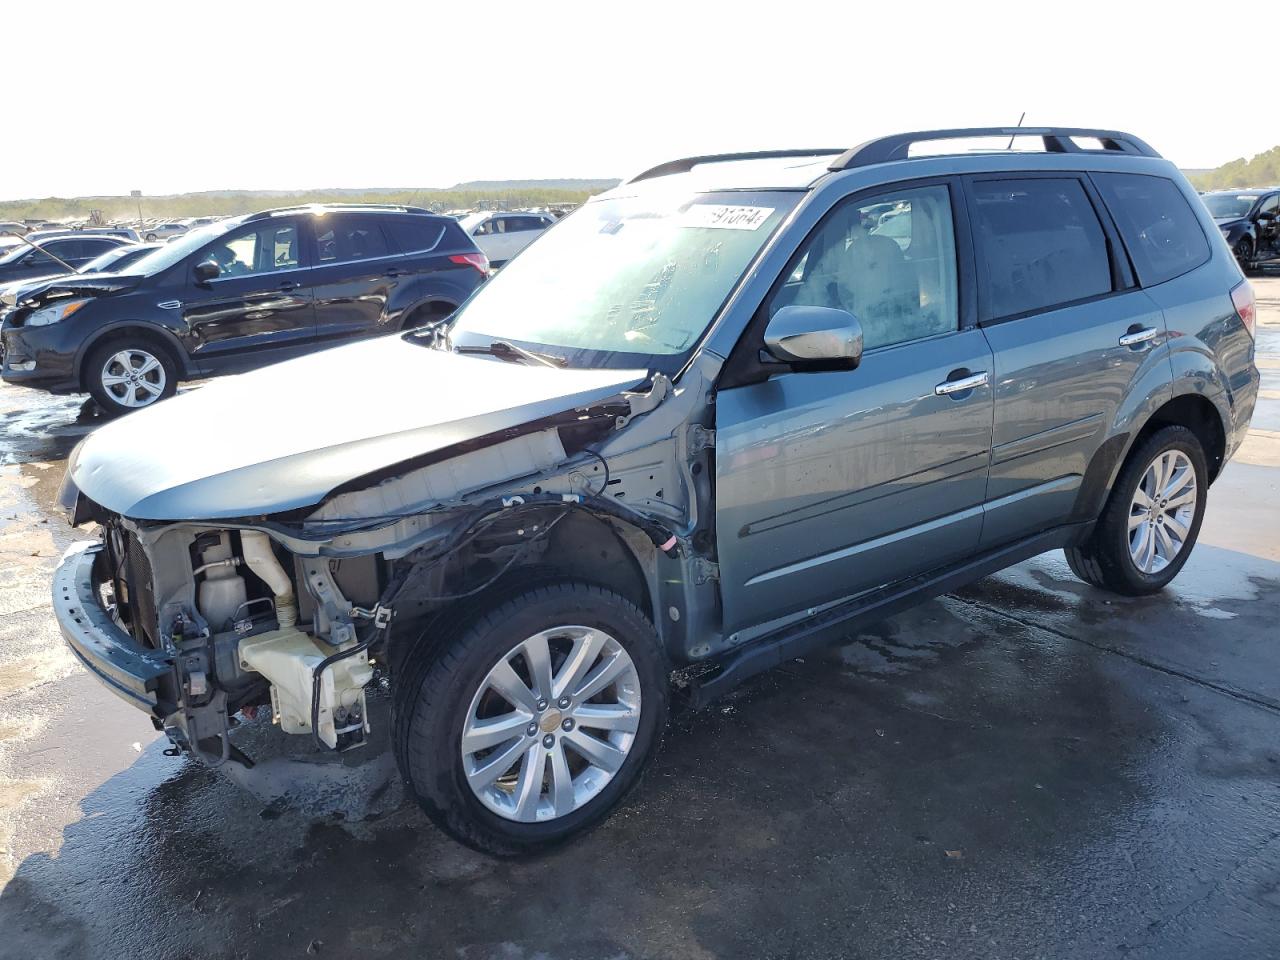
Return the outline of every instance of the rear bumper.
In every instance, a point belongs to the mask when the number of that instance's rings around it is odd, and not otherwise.
[[[67,550],[55,573],[53,583],[53,606],[62,636],[77,659],[105,685],[124,700],[160,719],[169,711],[161,705],[160,689],[162,680],[172,674],[173,660],[163,653],[140,645],[114,621],[101,604],[94,580],[94,567],[104,549],[100,542],[78,542]]]

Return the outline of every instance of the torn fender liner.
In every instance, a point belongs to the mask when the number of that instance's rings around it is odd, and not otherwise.
[[[562,369],[518,365],[493,359],[451,354],[394,335],[333,349],[236,377],[229,377],[108,424],[87,437],[72,455],[68,470],[79,491],[108,510],[141,520],[210,519],[262,515],[313,505],[337,486],[377,470],[544,417],[597,403],[645,382],[647,371]]]

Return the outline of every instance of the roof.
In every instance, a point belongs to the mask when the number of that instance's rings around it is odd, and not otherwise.
[[[1008,149],[978,151],[987,154],[1026,153],[1025,147],[1013,152],[1014,140],[1040,140],[1039,155],[1109,157],[1124,156],[1160,159],[1160,155],[1141,139],[1122,131],[1060,127],[983,127],[947,129],[898,134],[872,139],[850,149],[824,148],[761,151],[688,157],[659,164],[628,179],[618,190],[622,191],[639,182],[660,179],[666,184],[678,183],[694,190],[725,189],[802,189],[810,187],[827,174],[871,166],[945,156],[958,157],[972,155],[974,151],[957,149],[927,150],[921,156],[911,149],[919,144],[1009,137]]]
[[[314,215],[321,215],[332,212],[396,213],[440,217],[425,208],[394,204],[358,203],[317,203],[270,209],[250,214],[243,219],[247,222],[282,215],[310,213]]]
[[[1261,196],[1275,192],[1280,188],[1271,187],[1267,188],[1217,189],[1204,192],[1206,196],[1217,195],[1246,196]]]

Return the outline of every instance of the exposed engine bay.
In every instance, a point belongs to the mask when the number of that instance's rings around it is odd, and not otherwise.
[[[677,661],[710,654],[719,619],[713,560],[706,548],[713,538],[698,532],[699,516],[708,516],[713,434],[685,409],[705,392],[692,370],[687,388],[677,391],[659,374],[647,392],[629,393],[478,439],[342,486],[315,507],[235,520],[145,521],[111,513],[81,496],[75,510],[102,523],[105,545],[94,572],[103,606],[136,642],[172,661],[172,672],[158,682],[153,722],[175,745],[215,765],[231,760],[251,764],[230,739],[236,714],[267,710],[284,733],[311,738],[326,751],[343,751],[364,745],[371,730],[365,690],[377,676],[394,679],[401,662],[460,606],[480,602],[507,583],[570,575],[609,586],[651,611]]]

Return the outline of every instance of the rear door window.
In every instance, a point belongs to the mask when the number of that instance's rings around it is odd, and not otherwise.
[[[1160,177],[1136,174],[1094,173],[1092,177],[1114,219],[1143,287],[1158,284],[1184,274],[1207,261],[1210,255],[1210,247],[1198,219],[1182,192],[1173,181]]]
[[[1103,228],[1082,183],[1076,178],[1030,178],[1026,179],[975,181],[971,186],[972,211],[980,272],[986,271],[986,317],[999,320],[1041,311],[1108,293],[1113,289],[1110,258]]]
[[[371,218],[356,218],[341,216],[333,216],[325,221],[317,220],[315,228],[319,264],[360,261],[386,256],[391,252],[380,224]]]
[[[79,256],[83,259],[93,259],[110,250],[114,249],[121,245],[112,241],[103,239],[89,239],[87,238],[81,241],[81,249]]]

